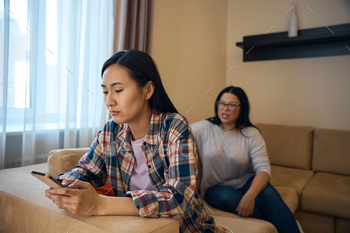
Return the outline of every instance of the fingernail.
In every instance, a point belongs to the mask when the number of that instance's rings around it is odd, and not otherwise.
[[[61,183],[64,185],[66,185],[66,181],[65,180]]]

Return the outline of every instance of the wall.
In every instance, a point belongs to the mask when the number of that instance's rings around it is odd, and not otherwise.
[[[186,117],[190,123],[209,117],[214,116],[214,102],[217,95],[226,85],[226,77],[227,11],[227,0],[155,0],[152,56],[157,64],[163,83],[167,92],[178,111]],[[207,95],[206,93],[214,86],[214,87]],[[189,113],[188,111],[193,107]]]
[[[247,93],[252,106],[251,118],[253,122],[295,125],[305,125],[324,128],[350,130],[350,55],[313,58],[295,59],[255,62],[242,62],[242,48],[236,47],[235,42],[241,42],[244,36],[249,35],[264,34],[274,26],[270,33],[287,31],[290,13],[286,14],[292,6],[292,1],[275,1],[271,0],[259,1],[246,1],[228,0],[227,47],[227,70],[234,66],[227,76],[227,85],[241,86]],[[336,25],[350,22],[350,0],[337,0],[329,1],[312,0],[304,1],[298,0],[296,10],[300,29]],[[308,6],[314,14],[305,7]]]

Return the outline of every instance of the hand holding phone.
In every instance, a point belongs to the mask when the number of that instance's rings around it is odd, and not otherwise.
[[[74,180],[69,179],[66,179],[62,180],[61,184],[66,187],[70,187],[68,186],[74,183]]]
[[[61,188],[66,187],[60,183],[61,182],[55,179],[55,178],[48,174],[42,172],[36,171],[32,171],[31,174],[35,177],[42,181],[44,183],[48,185],[49,187],[54,188]]]

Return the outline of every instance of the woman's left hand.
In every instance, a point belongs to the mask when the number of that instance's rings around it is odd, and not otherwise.
[[[239,203],[236,210],[239,216],[244,217],[248,217],[253,214],[255,203],[255,197],[247,192],[242,198]]]
[[[89,182],[84,182],[77,179],[75,182],[68,186],[68,188],[61,188],[47,189],[45,192],[45,196],[49,198],[56,204],[58,208],[62,209],[66,209],[75,215],[98,215],[99,204],[100,203],[100,197],[98,194]]]

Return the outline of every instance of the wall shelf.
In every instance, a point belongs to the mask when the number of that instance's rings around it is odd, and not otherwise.
[[[350,55],[350,24],[346,24],[338,25],[308,29],[298,30],[298,36],[289,38],[287,32],[274,33],[268,34],[248,36],[243,37],[243,42],[237,42],[235,45],[243,49],[243,62],[252,61],[272,60],[281,59],[303,58],[312,57],[330,56],[339,55]]]

